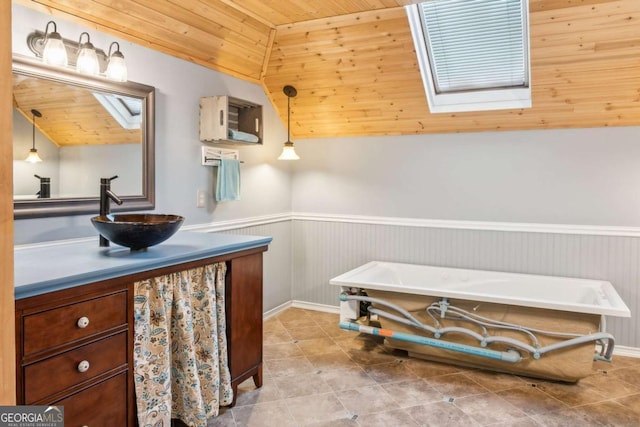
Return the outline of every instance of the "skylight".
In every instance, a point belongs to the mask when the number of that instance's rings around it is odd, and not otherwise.
[[[124,129],[140,129],[142,120],[142,103],[140,99],[128,97],[122,95],[92,92],[94,96],[100,103],[120,125]]]
[[[430,0],[422,3],[406,6],[415,47],[431,113],[506,109],[531,107],[528,23],[528,0]]]

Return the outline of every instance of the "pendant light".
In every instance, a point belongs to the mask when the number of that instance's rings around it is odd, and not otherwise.
[[[98,59],[94,46],[90,41],[90,35],[86,32],[82,32],[79,38],[78,45],[79,43],[79,50],[76,65],[76,70],[81,73],[93,75],[98,75],[100,70]],[[82,43],[82,38],[84,34],[88,37],[86,43]]]
[[[287,140],[284,144],[283,150],[281,154],[278,158],[278,160],[299,160],[300,158],[295,151],[293,142],[291,142],[290,137],[290,98],[297,96],[297,90],[293,86],[287,85],[283,87],[283,91],[287,97],[287,111],[288,115],[287,128]]]
[[[61,36],[57,31],[57,27],[55,21],[49,21],[46,26],[43,44],[43,50],[42,54],[43,62],[50,65],[66,67],[68,63],[67,53]],[[49,33],[49,25],[53,23],[53,32]]]
[[[105,74],[108,79],[121,82],[127,82],[127,70],[126,65],[124,59],[124,55],[119,51],[119,42],[112,42],[109,48],[108,59],[108,63],[107,68]],[[115,44],[117,46],[115,52],[111,53],[112,48]]]
[[[25,161],[32,163],[42,162],[42,160],[39,156],[36,148],[35,147],[35,129],[36,131],[35,118],[37,117],[39,118],[43,116],[37,109],[31,109],[32,117],[32,126],[33,130],[32,135],[32,148],[29,153]]]

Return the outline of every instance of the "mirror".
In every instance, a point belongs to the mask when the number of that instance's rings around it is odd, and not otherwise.
[[[112,183],[111,189],[125,202],[120,206],[113,205],[112,211],[148,210],[155,208],[154,163],[154,120],[155,88],[132,82],[118,83],[103,78],[79,74],[72,70],[48,66],[35,59],[13,55],[14,213],[15,218],[24,218],[97,213],[99,209],[99,192],[100,178],[118,176]],[[34,148],[43,162],[31,163],[24,160]]]

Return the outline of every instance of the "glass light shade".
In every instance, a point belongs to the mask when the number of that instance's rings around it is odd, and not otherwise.
[[[127,81],[127,68],[124,60],[124,56],[118,51],[110,56],[108,64],[105,75],[109,79],[114,81],[125,82]]]
[[[76,66],[77,71],[81,73],[93,75],[98,75],[100,70],[97,55],[93,46],[91,43],[86,43],[81,46],[78,56]]]
[[[42,57],[44,63],[55,66],[67,67],[68,61],[67,52],[61,37],[57,32],[49,34],[44,44]]]
[[[296,153],[292,142],[289,141],[284,144],[283,150],[281,154],[278,158],[278,160],[299,160],[300,158]]]
[[[26,159],[24,160],[30,163],[35,163],[42,162],[42,160],[39,156],[37,150],[38,149],[32,148],[29,153]]]

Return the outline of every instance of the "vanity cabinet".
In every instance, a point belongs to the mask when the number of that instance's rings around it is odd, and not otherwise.
[[[256,253],[233,259],[227,271],[225,292],[226,326],[227,336],[229,366],[233,391],[233,402],[231,406],[235,405],[238,385],[251,376],[257,388],[262,386],[263,329],[262,324],[263,313],[262,254]]]
[[[267,250],[267,245],[255,248],[154,269],[28,297],[16,300],[17,394],[17,405],[64,405],[65,426],[136,426],[136,414],[133,377],[133,336],[134,332],[133,285],[137,281],[220,262],[227,262],[225,301],[229,364],[235,401],[238,385],[251,376],[258,387],[262,385],[262,280],[263,268],[262,253]]]
[[[81,426],[134,425],[134,401],[133,384],[130,380],[132,361],[131,345],[133,337],[131,283],[120,278],[44,294],[16,301],[17,377],[17,403],[24,405],[63,405],[65,410],[65,426]]]

